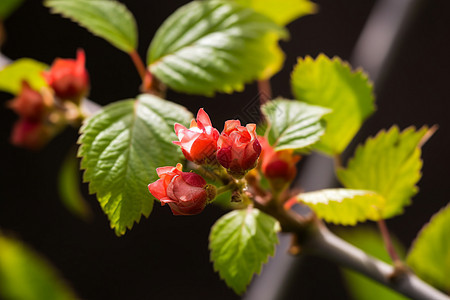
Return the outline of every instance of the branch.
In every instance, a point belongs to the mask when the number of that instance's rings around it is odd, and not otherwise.
[[[395,271],[394,267],[374,258],[366,253],[341,239],[332,233],[323,225],[319,225],[317,231],[304,245],[308,252],[314,253],[325,257],[333,261],[338,264],[356,271],[400,293],[413,299],[449,300],[449,297],[426,283],[413,274],[409,272],[404,273],[399,276],[393,276]]]
[[[255,196],[254,201],[255,207],[272,216],[279,221],[283,231],[292,233],[296,236],[296,240],[301,246],[303,253],[319,255],[329,259],[338,264],[358,272],[410,298],[417,299],[450,300],[449,297],[426,283],[410,272],[403,272],[397,275],[394,267],[383,262],[369,255],[357,248],[341,239],[329,231],[320,221],[312,219],[305,219],[295,213],[291,210],[285,210],[274,201]]]

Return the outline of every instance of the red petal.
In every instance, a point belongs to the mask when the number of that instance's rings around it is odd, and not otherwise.
[[[210,119],[208,115],[203,109],[204,108],[200,108],[197,114],[197,120],[198,128],[202,129],[202,130],[207,126],[212,126],[211,120]]]
[[[175,123],[174,128],[175,132],[178,137],[180,130],[186,130],[188,129],[184,126],[178,123]]]
[[[163,198],[167,197],[166,188],[162,179],[160,179],[148,185],[148,188],[151,194],[156,198],[161,201]]]
[[[171,166],[168,166],[164,167],[160,167],[156,169],[156,171],[159,177],[161,177],[161,175],[166,174],[167,174],[174,171],[176,168]]]
[[[225,123],[223,132],[221,133],[229,134],[242,124],[240,122],[239,120],[227,120]]]
[[[183,172],[181,175],[183,180],[189,185],[196,187],[204,188],[207,183],[203,177],[195,173],[191,172]]]

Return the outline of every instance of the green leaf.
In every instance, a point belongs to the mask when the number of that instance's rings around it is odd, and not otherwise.
[[[2,299],[32,300],[53,299],[69,300],[77,298],[71,288],[65,284],[56,270],[37,254],[19,241],[6,237],[0,233],[0,295]]]
[[[407,259],[407,263],[417,274],[420,277],[431,284],[445,291],[450,291],[450,238],[450,205],[448,205],[432,217],[429,223],[422,229],[409,252]]]
[[[169,17],[158,30],[150,46],[148,53],[148,62],[150,70],[155,75],[164,83],[176,91],[188,93],[212,96],[215,92],[223,92],[230,93],[244,89],[244,83],[257,79],[263,78],[273,73],[279,63],[280,54],[274,46],[274,42],[287,36],[287,32],[268,18],[249,9],[229,1],[213,0],[211,1],[194,1],[182,7]]]
[[[408,299],[400,294],[371,279],[356,272],[342,268],[342,270],[350,291],[353,296],[353,299],[376,300],[404,300]],[[389,264],[392,262],[385,248],[383,240],[379,232],[369,227],[356,228],[349,230],[339,230],[338,235],[350,243],[359,248],[368,254],[373,256]],[[402,245],[392,236],[390,236],[397,253],[402,257],[404,257],[405,251]]]
[[[304,203],[310,207],[318,216],[328,222],[344,225],[356,225],[357,222],[362,222],[368,220],[375,220],[379,219],[379,213],[377,208],[383,205],[384,202],[384,198],[374,192],[363,190],[339,189],[325,189],[317,191],[299,194],[297,197],[299,201]]]
[[[52,13],[58,13],[67,18],[69,18],[95,35],[100,37],[106,40],[114,46],[123,51],[128,53],[134,51],[137,46],[137,29],[135,20],[131,12],[127,9],[125,5],[119,2],[110,0],[46,0],[45,5],[51,9]]]
[[[81,128],[80,146],[78,155],[82,157],[81,168],[86,170],[84,174],[84,180],[90,182],[90,193],[97,193],[97,197],[103,210],[107,215],[117,235],[124,235],[126,228],[131,229],[134,222],[139,222],[142,214],[147,217],[152,210],[153,202],[151,195],[148,191],[147,185],[158,178],[155,169],[162,166],[173,166],[182,159],[181,150],[171,142],[177,140],[173,127],[175,121],[187,125],[192,118],[192,114],[183,107],[151,95],[141,95],[135,100],[123,100],[107,106],[99,113],[88,120]]]
[[[1,0],[0,3],[0,21],[4,20],[16,9],[20,6],[23,1],[24,0]]]
[[[302,17],[302,16],[315,13],[317,10],[317,5],[312,2],[308,0],[285,0],[281,1],[277,0],[234,0],[235,2],[247,7],[249,7],[253,9],[257,12],[262,14],[270,18],[278,24],[284,26],[298,18]]]
[[[336,155],[342,153],[360,128],[364,120],[373,113],[375,109],[371,83],[368,80],[367,76],[360,70],[353,72],[348,64],[337,58],[330,59],[321,53],[315,60],[308,56],[304,59],[299,59],[292,74],[291,81],[292,88],[296,99],[312,104],[330,108],[334,111],[325,117],[327,124],[326,131],[319,143],[315,144],[317,149],[329,155]]]
[[[404,206],[409,205],[411,201],[411,197],[417,193],[417,188],[415,185],[419,180],[421,176],[421,172],[422,162],[420,158],[420,152],[419,143],[429,129],[425,127],[417,131],[412,127],[406,129],[400,133],[398,127],[394,126],[388,131],[381,131],[375,138],[369,138],[363,146],[359,146],[356,151],[354,157],[350,160],[346,169],[341,168],[337,170],[337,175],[342,184],[347,188],[372,190],[383,196],[386,200],[384,206],[379,208],[382,218],[389,218],[402,213]]]
[[[80,190],[79,173],[79,168],[78,159],[76,158],[76,154],[70,151],[63,162],[60,171],[58,178],[58,182],[59,192],[62,202],[69,211],[83,219],[87,219],[91,216],[91,212],[89,207],[86,202]]]
[[[253,274],[260,272],[263,263],[267,262],[269,255],[273,255],[275,250],[275,245],[279,242],[276,233],[278,229],[278,224],[276,220],[256,209],[250,208],[242,210],[236,210],[229,213],[220,218],[214,225],[211,230],[209,247],[211,251],[211,259],[214,263],[214,269],[219,272],[220,277],[238,294],[242,294],[246,289],[252,278]]]
[[[330,110],[322,107],[310,105],[305,103],[283,99],[279,98],[266,104],[262,107],[262,111],[266,117],[269,124],[265,135],[271,145],[275,147],[275,150],[292,149],[301,149],[310,146],[319,140],[325,129],[323,121],[321,120],[324,115],[330,112]]]
[[[44,71],[49,67],[45,64],[29,58],[22,58],[10,64],[0,71],[0,90],[5,91],[11,93],[15,95],[19,94],[22,88],[22,81],[26,81],[30,84],[33,89],[38,90],[43,87],[47,85],[45,80],[41,74]]]

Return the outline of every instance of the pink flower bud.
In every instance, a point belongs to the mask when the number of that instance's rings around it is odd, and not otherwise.
[[[207,113],[203,109],[199,109],[197,116],[197,120],[192,120],[189,130],[181,124],[176,123],[174,127],[176,133],[180,141],[174,141],[173,143],[180,146],[184,155],[187,160],[200,164],[207,164],[214,161],[217,148],[217,140],[219,137],[219,132],[214,128]]]
[[[59,58],[55,60],[50,70],[46,72],[43,72],[43,75],[49,85],[55,91],[55,95],[61,99],[70,100],[77,103],[85,96],[89,88],[89,77],[85,67],[85,52],[80,48],[77,52],[77,56],[76,60],[72,59],[63,59]]]
[[[220,164],[227,169],[234,175],[238,177],[242,177],[246,171],[255,167],[258,158],[261,152],[261,147],[256,136],[256,124],[247,124],[246,127],[242,126],[241,125],[239,120],[229,120],[225,122],[225,127],[219,138],[217,143],[218,149],[217,154],[217,158]]]
[[[28,82],[24,81],[22,83],[22,88],[20,94],[15,98],[9,102],[9,107],[13,110],[22,118],[36,121],[41,120],[45,109],[44,99],[40,93],[32,89]]]
[[[295,177],[297,172],[296,163],[301,159],[301,155],[295,155],[292,150],[287,150],[275,151],[273,147],[270,145],[266,139],[262,137],[258,137],[262,147],[261,162],[261,170],[265,177],[272,181],[281,180],[285,183],[292,181]]]
[[[161,167],[156,170],[160,179],[148,185],[150,193],[159,200],[163,205],[168,203],[174,215],[193,215],[202,212],[208,200],[215,197],[208,192],[209,186],[201,176],[195,173],[187,172],[182,172],[182,165],[178,163],[176,167]]]

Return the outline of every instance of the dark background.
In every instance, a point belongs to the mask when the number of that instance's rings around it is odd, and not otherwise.
[[[83,299],[240,299],[218,277],[209,261],[207,240],[210,227],[224,211],[214,206],[209,206],[204,213],[194,217],[173,217],[168,207],[161,207],[157,202],[149,219],[144,219],[123,237],[116,237],[94,196],[86,196],[94,215],[91,221],[85,222],[70,214],[61,204],[57,190],[58,169],[65,156],[74,146],[77,135],[76,130],[68,129],[40,152],[31,152],[13,147],[9,143],[9,134],[16,116],[1,104],[0,109],[1,180],[0,185],[0,228],[24,241],[46,257],[58,268],[66,279]],[[448,103],[450,36],[450,3],[443,1],[421,1],[410,25],[406,29],[385,79],[376,89],[378,112],[368,120],[359,136],[364,138],[394,124],[404,128],[410,125],[439,124],[440,129],[423,149],[423,179],[419,182],[420,191],[404,215],[388,220],[388,225],[404,244],[408,247],[423,224],[448,201],[449,131]],[[77,47],[85,49],[91,80],[90,98],[103,105],[118,100],[135,96],[138,92],[139,78],[128,56],[59,15],[51,15],[40,1],[28,0],[4,23],[8,36],[2,50],[4,54],[13,59],[28,57],[50,64],[55,57],[74,58]],[[272,79],[274,95],[290,97],[289,76],[298,56],[310,55],[314,57],[321,52],[348,60],[359,35],[375,1],[323,0],[318,2],[320,9],[318,14],[302,18],[289,25],[291,40],[281,44],[287,55],[284,70]],[[317,259],[307,261],[304,269],[297,272],[299,277],[286,299],[348,299],[334,268]],[[213,122],[219,129],[225,120],[242,114],[243,103],[250,103],[257,94],[256,85],[247,85],[245,92],[231,95],[219,95],[215,98],[195,97],[169,92],[166,98],[184,105],[195,113],[202,106],[212,116]],[[152,1],[130,0],[124,2],[136,17],[140,35],[139,53],[144,57],[152,37],[158,27],[169,14],[187,1]],[[12,96],[0,94],[3,103]]]

